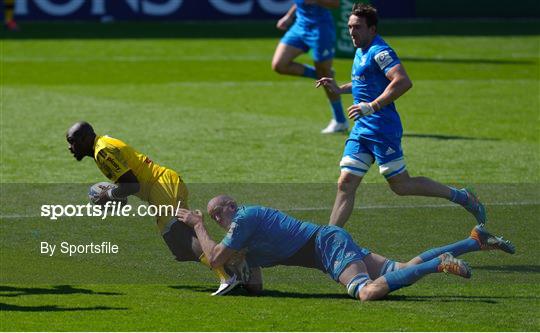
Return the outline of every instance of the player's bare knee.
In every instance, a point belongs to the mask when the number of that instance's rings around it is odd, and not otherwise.
[[[280,74],[287,74],[287,63],[286,63],[279,59],[272,61],[272,70]]]
[[[374,300],[378,299],[380,297],[378,296],[380,293],[378,289],[377,291],[377,286],[374,284],[369,284],[360,290],[359,294],[359,298],[362,302]]]
[[[339,192],[348,193],[354,193],[356,190],[359,184],[358,177],[348,173],[344,173],[339,177],[337,186]]]

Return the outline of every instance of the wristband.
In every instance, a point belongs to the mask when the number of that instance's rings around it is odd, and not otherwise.
[[[370,103],[370,104],[375,111],[377,111],[381,109],[381,107],[380,103],[375,100]]]

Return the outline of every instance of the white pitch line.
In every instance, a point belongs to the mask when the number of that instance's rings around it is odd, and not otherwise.
[[[454,204],[425,204],[423,205],[375,205],[355,207],[354,210],[388,209],[403,209],[426,208],[457,208],[461,206]],[[532,202],[503,202],[485,203],[486,206],[533,206],[540,205],[540,202],[530,201]],[[299,207],[297,208],[280,208],[280,210],[287,211],[322,211],[331,210],[333,207]],[[9,215],[0,215],[0,219],[7,219],[30,218],[40,218],[40,215],[32,215],[14,214]]]
[[[457,208],[461,206],[454,204],[425,204],[423,205],[375,205],[355,207],[354,210],[386,209],[399,209],[422,208]],[[521,206],[540,205],[540,202],[496,202],[492,203],[484,203],[485,206]],[[333,207],[300,207],[298,208],[283,209],[283,210],[294,211],[310,211],[331,210]]]
[[[33,57],[27,56],[5,56],[3,59],[4,62],[13,63],[23,62],[38,63],[79,63],[102,62],[119,62],[128,63],[151,62],[179,62],[184,61],[203,62],[226,61],[271,61],[272,57],[268,55],[234,55],[228,56],[218,55],[212,56],[214,55],[203,56],[197,55],[159,56],[103,56],[89,57],[82,55],[75,55],[73,56],[61,56],[41,57],[37,56]]]

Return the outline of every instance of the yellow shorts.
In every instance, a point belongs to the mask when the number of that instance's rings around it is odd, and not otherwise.
[[[188,191],[186,186],[180,177],[175,171],[169,169],[159,177],[157,182],[151,188],[148,202],[153,205],[168,205],[174,208],[174,210],[168,208],[164,214],[157,217],[157,226],[162,234],[165,230],[169,222],[175,216],[175,207],[188,208]]]

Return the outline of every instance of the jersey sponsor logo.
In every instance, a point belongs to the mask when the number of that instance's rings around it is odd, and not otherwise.
[[[389,148],[387,149],[385,155],[390,155],[394,153],[395,153],[395,149],[394,151],[391,147],[387,147]]]
[[[117,170],[115,171],[120,171],[120,167],[112,157],[108,156],[107,158],[107,162],[108,160],[112,166]]]
[[[352,81],[365,81],[365,76],[363,75],[352,75],[351,78]]]
[[[393,59],[392,57],[387,50],[385,50],[375,55],[375,60],[381,69],[383,69],[391,63],[392,63]]]

